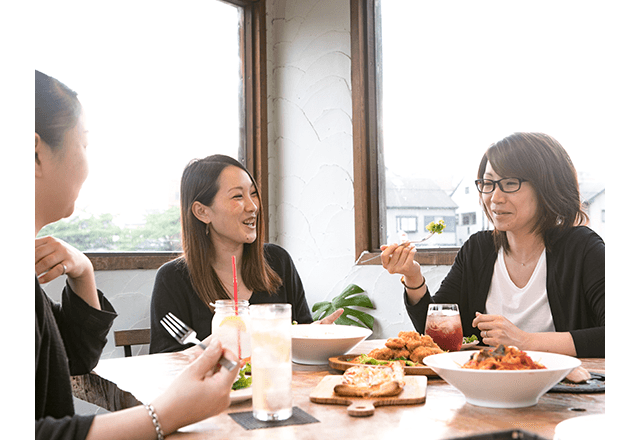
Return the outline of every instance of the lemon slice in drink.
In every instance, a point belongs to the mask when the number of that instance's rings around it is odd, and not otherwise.
[[[224,318],[223,319],[220,323],[219,326],[221,327],[226,326],[230,326],[238,328],[241,332],[246,332],[246,325],[242,318],[239,316],[231,315],[233,316],[228,316]]]

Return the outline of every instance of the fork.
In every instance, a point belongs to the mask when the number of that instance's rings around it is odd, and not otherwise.
[[[192,343],[197,345],[204,350],[208,347],[200,341],[196,336],[196,332],[170,312],[161,319],[161,324],[168,332],[172,337],[182,344]],[[237,363],[228,359],[223,356],[221,356],[219,363],[230,371],[236,367]]]
[[[400,246],[405,246],[405,245],[422,243],[432,237],[436,232],[431,232],[430,234],[419,240],[411,241],[406,241],[401,243]],[[382,254],[378,254],[366,260],[360,261],[358,261],[359,264],[368,262],[380,257],[381,255]]]

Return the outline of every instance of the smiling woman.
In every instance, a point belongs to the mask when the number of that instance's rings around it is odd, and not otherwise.
[[[481,194],[483,207],[494,227],[494,231],[481,231],[471,236],[461,248],[451,269],[436,294],[432,296],[424,282],[420,266],[414,259],[416,250],[406,246],[390,245],[381,254],[382,265],[390,272],[404,275],[404,300],[410,317],[417,331],[421,332],[425,329],[427,309],[430,303],[450,303],[459,305],[464,335],[475,334],[486,345],[513,345],[522,350],[548,351],[582,357],[603,357],[605,352],[605,273],[604,268],[605,246],[600,236],[582,224],[588,219],[581,208],[576,171],[568,155],[561,145],[550,136],[539,133],[516,133],[494,143],[483,156],[478,169],[478,189]]]
[[[211,335],[214,312],[209,305],[217,300],[233,298],[234,286],[233,259],[239,262],[236,273],[238,300],[248,300],[250,304],[273,303],[288,303],[292,305],[292,319],[300,323],[311,323],[312,319],[301,280],[291,257],[282,247],[264,241],[264,219],[260,194],[254,179],[245,167],[233,158],[221,154],[190,162],[183,172],[180,196],[182,235],[184,256],[165,264],[158,270],[151,300],[151,353],[173,351],[183,349],[159,324],[161,318],[170,311],[181,318],[203,339]]]
[[[553,229],[566,230],[572,226],[586,224],[589,218],[582,208],[577,173],[565,149],[553,137],[540,133],[515,133],[494,144],[481,159],[478,171],[478,179],[495,179],[514,177],[522,181],[519,187],[505,190],[500,184],[498,189],[480,188],[484,211],[497,228],[496,234],[499,245],[509,252],[511,247],[505,236],[511,228],[504,224],[505,220],[514,221],[518,207],[522,206],[523,211],[520,220],[527,228],[525,233],[534,232],[540,233]],[[501,222],[504,226],[497,227],[497,222]],[[521,200],[525,205],[519,205]]]
[[[193,160],[185,169],[182,177],[180,193],[182,237],[185,262],[189,269],[193,283],[200,298],[205,305],[220,299],[231,298],[233,283],[231,260],[234,256],[239,263],[237,276],[239,299],[248,300],[253,289],[273,293],[281,280],[266,262],[263,255],[264,235],[264,220],[261,208],[261,198],[253,178],[245,167],[233,158],[222,155],[215,155],[199,160]]]

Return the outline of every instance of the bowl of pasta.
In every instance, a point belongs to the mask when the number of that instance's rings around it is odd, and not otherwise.
[[[519,350],[515,347],[501,345],[495,348],[470,351],[454,352],[431,355],[424,359],[424,363],[464,395],[467,402],[477,406],[499,408],[516,408],[536,405],[540,397],[560,381],[569,373],[582,363],[578,358],[553,353]]]

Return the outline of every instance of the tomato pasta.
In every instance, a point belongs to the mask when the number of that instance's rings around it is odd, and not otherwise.
[[[525,352],[519,350],[513,346],[505,346],[501,344],[497,347],[493,349],[484,349],[473,354],[468,362],[466,362],[461,368],[485,370],[522,370],[545,369],[547,368],[538,362],[533,361]]]

